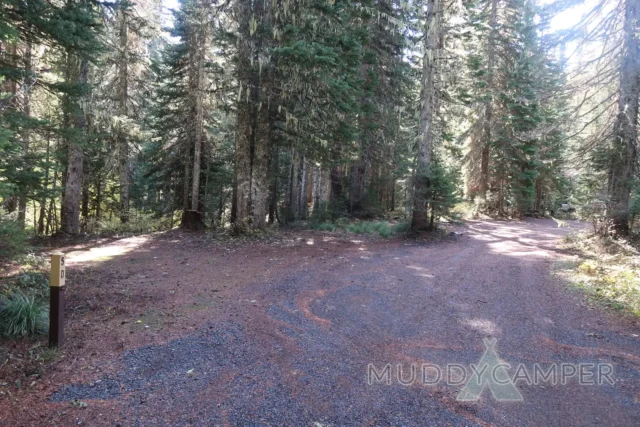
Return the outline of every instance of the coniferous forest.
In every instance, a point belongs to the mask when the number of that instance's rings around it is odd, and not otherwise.
[[[638,135],[640,100],[640,0],[0,0],[0,426],[295,426],[640,426],[640,177]]]
[[[630,234],[640,205],[637,159],[637,128],[640,93],[640,40],[637,35],[640,6],[637,1],[429,0],[185,0],[171,9],[160,0],[120,0],[112,2],[89,0],[2,0],[0,7],[0,190],[3,239],[21,231],[41,235],[92,233],[108,227],[227,229],[240,233],[303,220],[325,222],[343,218],[404,218],[414,230],[431,230],[459,204],[470,206],[475,214],[515,218],[531,215],[555,215],[562,204],[574,206],[582,213],[597,218],[604,233]],[[557,23],[568,13],[582,17],[569,26]]]

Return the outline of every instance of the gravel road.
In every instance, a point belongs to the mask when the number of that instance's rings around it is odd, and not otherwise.
[[[552,265],[561,258],[556,241],[569,231],[548,220],[530,220],[523,222],[477,221],[458,228],[462,235],[438,243],[360,238],[356,235],[337,237],[330,233],[312,233],[289,249],[264,248],[219,258],[222,263],[243,258],[242,271],[253,270],[250,282],[234,284],[223,296],[223,306],[181,336],[139,347],[128,346],[109,363],[117,367],[92,382],[60,385],[48,398],[56,408],[68,407],[71,400],[86,402],[88,409],[62,418],[86,425],[159,426],[361,426],[415,426],[438,425],[465,426],[592,426],[640,426],[640,330],[636,322],[587,306],[583,297],[552,274]],[[535,363],[546,368],[563,364],[612,365],[613,384],[580,385],[575,375],[564,383],[516,381],[522,401],[497,401],[486,388],[477,401],[463,402],[456,399],[464,384],[425,384],[419,371],[413,384],[401,384],[397,377],[397,365],[402,364],[407,382],[411,366],[477,365],[484,351],[484,338],[496,339],[495,350],[512,369],[521,364],[531,370]],[[185,253],[191,267],[205,283],[226,283],[221,272],[202,262],[208,252],[201,250]],[[380,369],[391,363],[391,380],[368,383],[369,365]]]

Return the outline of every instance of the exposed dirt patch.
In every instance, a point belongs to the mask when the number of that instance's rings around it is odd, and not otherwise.
[[[638,425],[640,421],[640,329],[635,322],[583,307],[581,295],[571,293],[548,273],[551,262],[559,256],[554,242],[568,230],[556,228],[550,220],[518,222],[471,222],[457,230],[464,234],[436,244],[316,232],[282,233],[258,242],[219,242],[173,233],[115,241],[68,254],[68,309],[67,344],[58,361],[32,386],[1,396],[0,425],[132,425],[136,426],[287,425]],[[524,403],[495,402],[487,391],[479,402],[457,402],[459,387],[367,383],[367,364],[476,363],[484,350],[482,338],[497,337],[500,356],[513,365],[520,363],[606,362],[615,365],[616,385],[587,387],[575,385],[520,387]]]

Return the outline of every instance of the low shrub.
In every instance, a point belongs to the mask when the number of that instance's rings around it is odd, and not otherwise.
[[[353,233],[362,234],[379,234],[384,237],[390,237],[391,233],[391,229],[387,222],[374,222],[362,221],[349,224],[346,226],[346,230]]]
[[[461,201],[457,203],[451,208],[450,213],[452,219],[457,220],[466,220],[475,219],[478,215],[479,207],[482,206],[483,201],[478,199],[476,202],[472,201]]]
[[[597,295],[613,303],[626,308],[637,314],[640,314],[640,288],[636,274],[630,271],[617,271],[602,275],[596,283],[595,288]]]
[[[25,272],[18,276],[15,282],[15,288],[22,291],[27,294],[31,294],[38,300],[47,301],[49,297],[49,278],[47,274],[36,272]]]
[[[609,236],[602,236],[598,234],[590,234],[580,233],[564,239],[566,247],[576,254],[579,260],[571,270],[568,278],[595,300],[615,309],[625,309],[636,315],[640,316],[640,252],[627,242],[620,239],[614,239]]]
[[[348,216],[348,204],[346,200],[347,199],[340,198],[326,202],[320,202],[317,208],[314,209],[310,219],[314,223],[325,223],[338,220],[340,218]]]
[[[411,229],[410,227],[410,223],[408,221],[404,221],[396,224],[392,226],[393,233],[398,234],[404,234],[409,233]]]
[[[4,211],[0,209],[0,259],[11,259],[24,253],[28,250],[27,240],[28,234],[20,227],[13,214],[8,214]]]
[[[83,231],[91,235],[107,235],[130,234],[139,234],[165,230],[170,228],[170,219],[166,218],[158,218],[149,214],[137,214],[131,216],[127,223],[122,223],[119,218],[105,219],[98,220],[94,219],[90,219],[84,226]]]
[[[578,271],[582,273],[590,276],[594,276],[598,274],[599,268],[597,264],[593,261],[585,261],[578,266]]]
[[[385,238],[391,238],[394,234],[407,233],[410,228],[408,222],[401,222],[394,224],[384,221],[363,221],[349,222],[344,219],[340,219],[335,222],[328,222],[312,223],[311,228],[322,231],[335,231],[341,229],[348,232],[359,234],[377,234]]]
[[[323,223],[312,224],[312,228],[321,231],[334,231],[339,227],[335,224],[330,222],[321,222]]]

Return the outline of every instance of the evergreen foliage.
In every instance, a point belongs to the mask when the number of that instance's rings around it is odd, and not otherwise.
[[[398,0],[310,0],[258,1],[184,0],[164,24],[161,0],[123,0],[107,3],[85,0],[59,2],[2,0],[0,13],[0,200],[17,225],[41,234],[139,230],[147,222],[156,227],[233,228],[237,232],[309,219],[320,224],[343,217],[366,219],[412,216],[413,227],[432,230],[459,200],[474,200],[482,213],[513,217],[552,214],[560,203],[603,200],[621,232],[635,219],[637,190],[632,126],[605,101],[619,98],[636,71],[633,32],[634,8],[621,7],[601,20],[625,29],[608,39],[600,28],[595,32],[614,53],[606,64],[590,64],[596,83],[593,97],[579,104],[580,81],[569,75],[563,47],[575,34],[554,32],[549,23],[556,12],[570,6],[562,2],[540,6],[529,0],[402,1]]]

